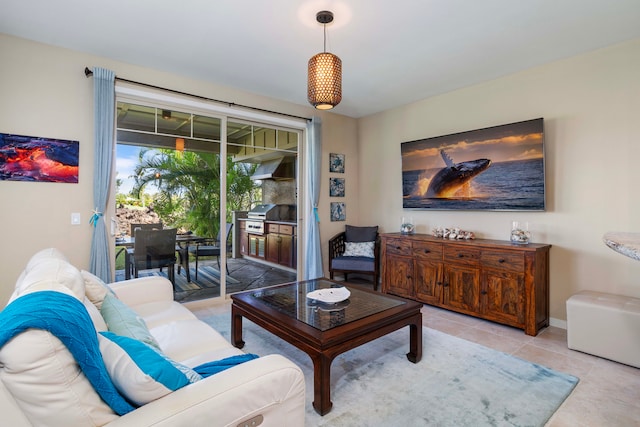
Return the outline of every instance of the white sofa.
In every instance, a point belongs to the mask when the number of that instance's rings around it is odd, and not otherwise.
[[[40,329],[29,329],[12,337],[0,350],[0,424],[13,426],[168,426],[304,426],[305,390],[303,373],[294,363],[279,355],[269,355],[244,362],[211,376],[189,384],[138,407],[123,415],[117,415],[95,390],[66,346],[50,332]],[[164,278],[150,277],[109,284],[118,300],[124,303],[143,319],[153,340],[157,342],[162,352],[184,370],[205,363],[243,354],[207,324],[199,320],[187,309],[174,301],[171,283]],[[71,301],[82,309],[84,305],[91,319],[88,328],[91,336],[94,327],[106,367],[109,358],[103,350],[104,336],[98,332],[107,330],[107,326],[99,308],[104,309],[109,291],[93,276],[72,266],[57,249],[46,249],[34,255],[19,278],[9,304],[20,304],[19,299],[35,292],[52,290],[60,293],[40,293],[37,297],[45,295],[70,299],[59,294],[71,295],[81,302]],[[116,387],[137,386],[137,376],[127,375],[116,381],[114,371],[108,371]],[[148,376],[143,375],[139,381],[149,381]],[[6,308],[0,316],[12,312]],[[112,364],[110,369],[121,369]]]

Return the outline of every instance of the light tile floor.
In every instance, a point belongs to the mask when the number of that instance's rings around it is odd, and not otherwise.
[[[423,325],[477,343],[578,377],[580,381],[572,393],[548,422],[546,427],[623,427],[640,426],[640,369],[568,349],[566,330],[555,327],[544,328],[536,337],[526,335],[520,330],[438,308],[424,305],[423,311]],[[211,315],[230,312],[230,302],[213,306],[205,303],[187,306],[198,316],[205,317]]]
[[[617,427],[640,426],[640,369],[568,349],[566,330],[555,327],[544,328],[536,337],[526,335],[520,330],[438,308],[425,305],[423,309],[423,325],[483,345],[550,368],[576,376],[581,380],[572,393],[546,425],[552,427],[586,426],[591,427]]]

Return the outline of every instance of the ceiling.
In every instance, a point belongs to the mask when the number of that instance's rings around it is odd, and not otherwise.
[[[352,117],[360,117],[499,77],[531,67],[640,37],[640,0],[246,0],[183,0],[177,3],[152,0],[118,0],[100,1],[74,0],[1,0],[0,32],[20,37],[231,87],[306,106],[307,60],[323,49],[323,28],[315,20],[316,12],[324,9],[334,11],[335,21],[327,26],[327,50],[339,56],[343,63],[343,101],[332,111]],[[131,78],[116,71],[118,77]]]

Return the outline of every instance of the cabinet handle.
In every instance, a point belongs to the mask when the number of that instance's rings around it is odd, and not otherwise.
[[[430,253],[431,251],[427,249],[425,249],[424,252],[426,254]]]
[[[484,290],[480,292],[482,296],[483,295],[487,295],[488,293],[488,291]]]
[[[460,253],[458,253],[457,256],[459,258],[463,258],[464,256],[464,254]]]
[[[499,263],[503,263],[507,260],[501,258],[501,259],[498,260]]]
[[[396,250],[400,250],[401,248],[402,247],[396,246]]]

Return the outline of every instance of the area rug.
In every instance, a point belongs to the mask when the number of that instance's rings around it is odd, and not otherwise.
[[[543,426],[577,385],[578,378],[427,328],[423,328],[423,358],[417,365],[409,362],[405,355],[408,351],[409,331],[407,327],[340,355],[333,362],[331,370],[331,390],[332,410],[324,416],[318,415],[313,408],[313,366],[310,358],[303,352],[247,320],[243,318],[244,351],[261,355],[277,353],[285,356],[302,368],[306,383],[306,426],[358,427],[435,426]],[[202,319],[229,339],[230,333],[230,314],[205,317]]]

